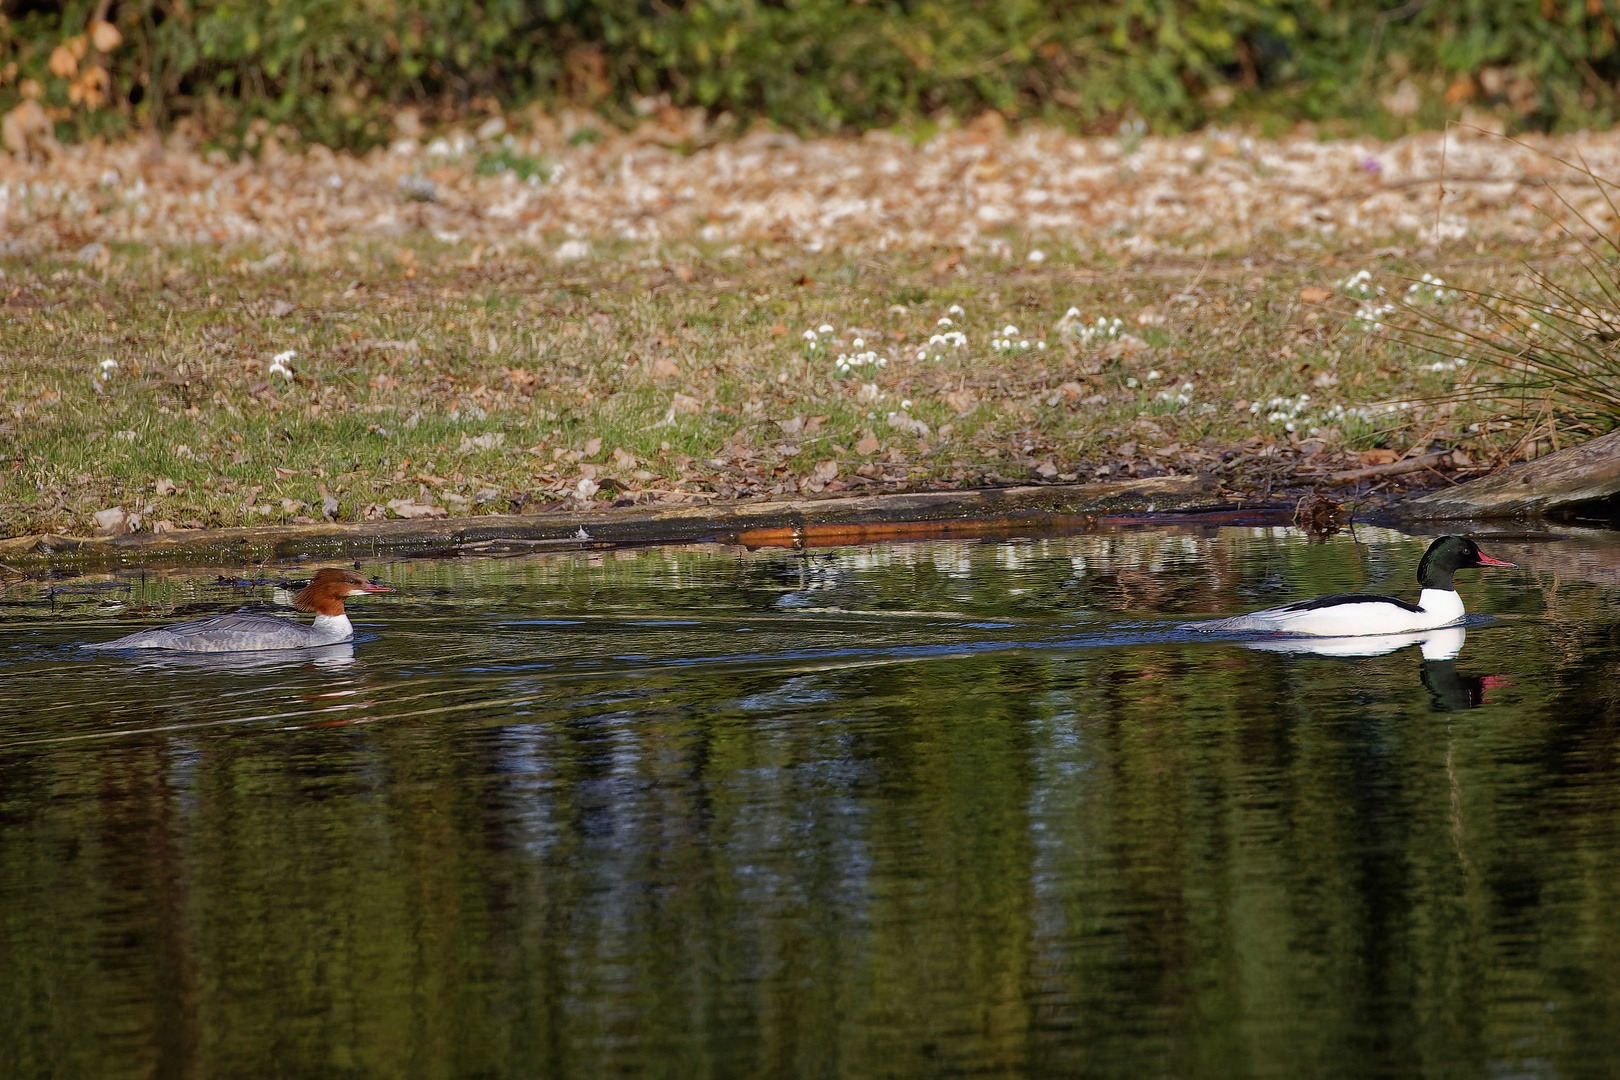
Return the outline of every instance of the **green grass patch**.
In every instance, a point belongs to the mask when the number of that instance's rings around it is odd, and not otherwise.
[[[932,253],[863,259],[727,250],[598,247],[598,258],[565,265],[519,257],[480,262],[470,247],[431,243],[405,247],[344,245],[262,270],[254,253],[121,248],[104,272],[67,263],[4,261],[0,428],[8,459],[0,485],[0,530],[87,532],[92,514],[117,505],[153,524],[231,526],[323,517],[363,520],[433,505],[454,516],[588,502],[777,497],[1202,471],[1275,445],[1295,450],[1312,439],[1326,453],[1483,439],[1467,402],[1439,402],[1467,373],[1433,368],[1433,356],[1369,330],[1353,296],[1307,303],[1302,289],[1331,289],[1348,271],[1281,262],[1101,267],[1055,258],[1037,268]],[[1392,290],[1425,268],[1482,289],[1517,272],[1501,259],[1444,267],[1367,263]]]

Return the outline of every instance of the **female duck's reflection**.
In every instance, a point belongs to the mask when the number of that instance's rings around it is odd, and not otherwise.
[[[1455,661],[1467,638],[1463,627],[1447,627],[1438,629],[1401,634],[1332,638],[1294,638],[1243,643],[1246,648],[1277,652],[1304,653],[1343,657],[1366,657],[1383,655],[1411,645],[1419,646],[1423,660],[1420,680],[1433,697],[1436,708],[1442,711],[1461,711],[1487,703],[1486,692],[1492,688],[1511,684],[1499,676],[1474,676],[1457,673]]]

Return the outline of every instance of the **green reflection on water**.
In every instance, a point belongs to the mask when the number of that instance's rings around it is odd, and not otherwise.
[[[245,595],[194,576],[127,578],[128,590],[5,593],[0,695],[0,1076],[13,1077],[931,1076],[945,1074],[1119,1076],[1607,1075],[1620,1047],[1617,611],[1612,539],[1489,547],[1530,571],[1459,582],[1469,605],[1504,621],[1472,631],[1456,660],[1423,660],[1414,647],[1363,659],[1268,654],[1173,632],[1174,621],[1368,585],[1407,594],[1422,542],[1384,533],[1313,547],[1286,533],[1106,533],[1026,542],[921,544],[812,554],[707,548],[370,567],[401,592],[352,605],[365,639],[333,656],[205,664],[76,653],[67,643],[115,636],[140,620],[228,609]]]

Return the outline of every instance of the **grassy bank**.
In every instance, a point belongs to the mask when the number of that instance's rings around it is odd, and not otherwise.
[[[950,252],[863,257],[782,253],[773,247],[603,249],[573,264],[529,257],[484,258],[481,247],[430,244],[333,246],[323,256],[261,263],[238,252],[118,247],[98,267],[71,260],[4,263],[5,353],[0,428],[10,459],[0,489],[4,533],[89,532],[95,513],[121,507],[133,529],[472,513],[703,498],[762,498],[1215,470],[1233,490],[1262,493],[1428,446],[1459,446],[1475,461],[1505,450],[1454,406],[1412,406],[1415,397],[1443,394],[1469,372],[1370,333],[1379,282],[1392,296],[1425,270],[1488,285],[1516,272],[1500,258],[1447,267],[1373,262],[1370,282],[1331,259],[1117,265],[1084,262],[1059,249],[1017,263]]]

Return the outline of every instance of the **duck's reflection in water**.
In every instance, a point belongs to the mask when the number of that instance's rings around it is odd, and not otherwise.
[[[1242,643],[1246,648],[1265,651],[1314,654],[1339,657],[1369,657],[1383,655],[1417,644],[1423,658],[1421,681],[1434,699],[1435,707],[1442,711],[1457,711],[1474,708],[1488,702],[1486,692],[1492,688],[1509,684],[1502,676],[1477,676],[1462,674],[1456,670],[1455,661],[1467,638],[1463,627],[1447,627],[1438,629],[1399,634],[1328,638],[1287,638]]]

